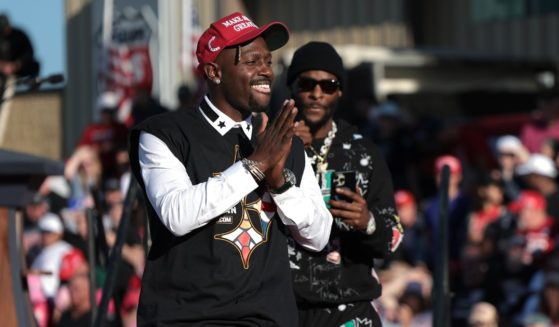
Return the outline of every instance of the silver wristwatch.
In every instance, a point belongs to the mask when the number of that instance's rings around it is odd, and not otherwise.
[[[286,168],[284,168],[282,172],[285,181],[284,184],[274,189],[270,189],[270,192],[274,194],[279,194],[283,193],[293,186],[296,185],[296,177],[294,173],[290,170]]]

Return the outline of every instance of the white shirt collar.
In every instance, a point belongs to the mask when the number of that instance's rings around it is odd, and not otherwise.
[[[233,128],[241,128],[242,130],[249,140],[251,139],[253,126],[252,121],[252,115],[249,115],[245,120],[238,122],[235,121],[221,111],[211,102],[207,96],[204,96],[204,101],[207,105],[211,112],[209,112],[203,108],[204,104],[203,102],[199,108],[199,109],[202,114],[205,118],[213,127],[220,135],[224,135]]]

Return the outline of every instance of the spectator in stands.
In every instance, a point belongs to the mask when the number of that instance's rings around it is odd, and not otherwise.
[[[544,289],[543,278],[543,273],[547,260],[554,249],[553,233],[552,226],[553,222],[546,212],[546,201],[542,195],[534,191],[523,191],[517,200],[510,205],[510,210],[517,215],[517,226],[515,232],[507,241],[505,256],[505,271],[502,277],[503,292],[505,297],[503,303],[507,308],[507,312],[512,316],[513,322],[519,323],[530,313],[536,311],[538,307],[538,294]]]
[[[467,238],[461,250],[461,268],[459,273],[458,286],[455,290],[454,300],[456,312],[463,312],[473,304],[481,299],[485,299],[494,287],[489,283],[490,276],[488,272],[489,261],[494,254],[486,239],[486,229],[500,220],[507,212],[506,208],[503,203],[503,192],[499,183],[490,179],[485,179],[477,187],[475,206],[474,210],[468,214],[467,229]],[[466,316],[459,317],[455,313],[456,319],[465,320]]]
[[[473,245],[478,245],[482,243],[486,226],[498,219],[504,214],[506,209],[504,205],[504,194],[501,185],[498,181],[490,179],[482,180],[477,188],[474,211],[469,214],[467,226],[468,229],[467,242]]]
[[[82,251],[76,248],[73,248],[64,255],[61,262],[59,272],[60,286],[58,289],[55,299],[53,315],[53,321],[56,322],[60,320],[62,313],[71,308],[72,304],[72,300],[70,293],[69,283],[77,274],[87,274],[89,269],[86,259]]]
[[[422,288],[422,284],[418,282],[412,281],[407,284],[402,295],[399,299],[399,316],[400,326],[405,327],[430,327],[433,323],[431,310],[430,312],[428,302],[425,297],[425,293]]]
[[[70,304],[67,310],[64,311],[57,325],[59,327],[92,326],[92,317],[90,295],[90,285],[88,275],[81,273],[73,276],[70,280],[68,285],[70,298]]]
[[[544,195],[547,203],[547,213],[554,218],[556,226],[559,221],[559,188],[556,181],[557,173],[557,169],[553,161],[547,156],[540,154],[532,154],[526,163],[517,168],[517,173],[524,177],[526,185],[530,188],[535,190]]]
[[[527,161],[529,157],[529,153],[528,151],[517,137],[512,135],[506,135],[498,138],[496,144],[496,153],[497,161],[499,166],[498,169],[493,170],[491,174],[493,178],[501,181],[503,185],[503,189],[507,200],[514,200],[519,195],[522,184],[520,179],[516,172],[516,168]]]
[[[456,157],[449,155],[438,156],[435,162],[435,176],[437,185],[440,185],[441,180],[442,170],[445,165],[449,166],[450,172],[448,190],[448,201],[449,199],[448,211],[449,269],[451,276],[455,276],[459,269],[460,258],[462,249],[465,243],[467,232],[467,215],[471,209],[469,196],[461,190],[462,176],[462,165]],[[425,209],[425,216],[426,230],[430,231],[429,247],[429,257],[428,264],[432,272],[441,245],[438,239],[439,228],[440,224],[439,219],[439,206],[442,190],[439,190],[438,195],[427,202]]]
[[[383,295],[374,303],[379,309],[382,321],[382,326],[389,327],[400,327],[405,325],[411,323],[411,326],[426,326],[430,326],[431,315],[427,311],[431,308],[432,278],[430,272],[424,266],[412,267],[402,261],[393,261],[388,268],[379,271],[379,278],[383,286]]]
[[[412,266],[425,263],[425,252],[426,243],[423,217],[418,209],[418,207],[414,196],[410,191],[404,190],[398,190],[395,194],[395,200],[396,208],[402,224],[406,237],[404,237],[400,246],[391,257],[391,261],[396,260],[404,261]]]
[[[551,138],[555,139],[559,139],[559,96],[553,93],[544,96],[540,102],[539,106],[533,113],[532,120],[526,123],[521,129],[521,133],[520,137],[523,143],[531,153],[538,153],[541,149],[542,145],[544,141]]]
[[[64,255],[73,248],[69,244],[62,240],[64,229],[63,225],[59,217],[54,214],[47,213],[38,223],[39,228],[42,234],[41,237],[42,249],[37,257],[33,262],[31,266],[31,270],[41,273],[41,287],[46,297],[50,299],[54,298],[60,283],[59,274],[60,264]]]
[[[95,200],[97,193],[101,191],[102,175],[103,169],[96,150],[89,146],[80,146],[72,155],[65,164],[64,172],[66,179],[70,182],[71,190],[69,205],[72,209],[87,208],[93,208],[95,204]]]
[[[99,96],[96,107],[100,116],[100,120],[86,126],[82,134],[78,144],[78,149],[82,146],[89,146],[97,152],[102,164],[103,173],[103,177],[111,177],[117,175],[115,158],[117,149],[127,146],[127,140],[128,130],[126,126],[116,120],[116,112],[118,105],[118,98],[116,94],[112,92],[105,92]]]
[[[38,222],[49,212],[49,203],[47,198],[37,192],[33,197],[30,203],[25,206],[23,220],[23,248],[26,255],[26,261],[28,265],[34,260],[40,251],[41,247],[41,233],[38,226]]]
[[[29,204],[25,206],[24,215],[24,230],[36,228],[39,221],[41,217],[45,215],[49,210],[49,204],[48,199],[44,196],[37,192],[33,196],[32,200]]]

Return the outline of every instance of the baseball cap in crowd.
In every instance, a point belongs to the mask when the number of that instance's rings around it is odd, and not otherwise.
[[[39,230],[43,232],[56,233],[63,233],[64,228],[60,219],[56,214],[52,213],[48,212],[50,213],[47,213],[39,220],[38,225]]]
[[[119,102],[119,98],[116,93],[110,91],[106,91],[99,95],[99,96],[97,100],[97,110],[101,111],[104,110],[115,110],[118,106]]]
[[[515,136],[511,135],[506,135],[498,138],[496,142],[496,149],[498,153],[516,153],[523,150],[525,148],[524,147],[519,138]]]
[[[553,161],[548,157],[542,154],[532,154],[529,158],[527,162],[519,166],[516,171],[518,175],[522,175],[535,174],[549,177],[554,179],[557,175],[557,170]]]
[[[415,204],[415,199],[412,193],[406,190],[398,190],[395,194],[395,203],[397,207],[399,207],[410,204]]]
[[[444,166],[444,165],[448,165],[450,170],[450,173],[453,174],[461,173],[462,171],[462,167],[460,162],[456,157],[449,155],[444,155],[438,157],[435,162],[435,169],[436,173],[441,173]]]
[[[84,255],[80,249],[74,248],[68,252],[64,255],[60,264],[59,278],[63,281],[69,281],[73,276],[80,268],[85,267],[86,263],[86,259]]]
[[[539,192],[528,190],[526,190],[521,192],[517,199],[510,203],[509,208],[511,212],[515,213],[519,212],[522,208],[528,207],[533,210],[546,210],[546,201],[544,197]]]
[[[270,51],[276,50],[286,44],[289,38],[289,32],[287,28],[283,23],[274,21],[260,27],[255,24],[247,17],[239,12],[235,12],[218,20],[211,24],[209,28],[205,30],[199,39],[197,46],[196,55],[199,63],[198,70],[201,71],[204,64],[214,62],[217,57],[225,48],[245,43],[258,37],[262,36],[266,42]]]

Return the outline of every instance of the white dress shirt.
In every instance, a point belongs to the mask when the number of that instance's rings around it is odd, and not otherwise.
[[[176,236],[181,236],[205,225],[239,203],[243,197],[258,188],[258,185],[248,170],[245,169],[241,162],[236,162],[217,176],[208,178],[206,182],[193,185],[184,166],[161,139],[149,133],[142,131],[139,142],[139,157],[141,172],[148,199],[164,225]],[[326,244],[329,238],[332,221],[332,217],[325,205],[309,160],[305,154],[305,166],[299,188],[295,186],[280,194],[271,194],[281,220],[289,228],[291,235],[296,241],[309,250],[320,251]],[[218,115],[218,119],[212,121],[201,111],[213,128],[223,135],[231,128],[241,128],[250,139],[251,117],[241,122],[235,122],[216,108],[206,99],[211,108]],[[219,129],[217,121],[225,123],[227,131],[223,132],[223,123]]]

